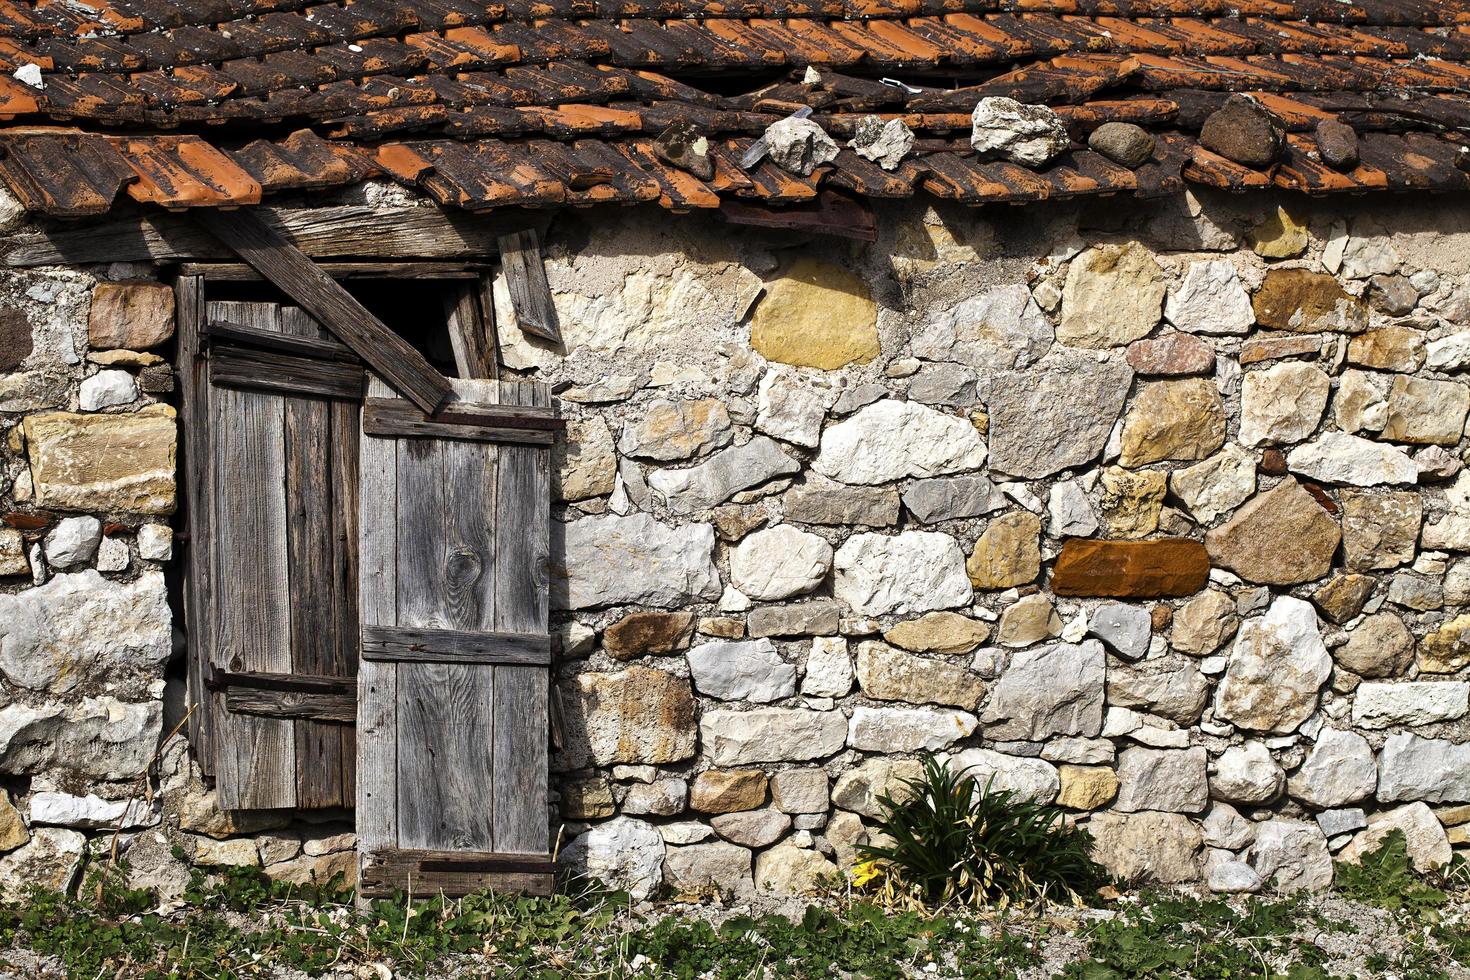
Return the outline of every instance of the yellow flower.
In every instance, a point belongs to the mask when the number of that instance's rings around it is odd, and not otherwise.
[[[852,879],[854,886],[863,887],[876,880],[886,877],[885,868],[876,860],[867,860],[856,863],[852,870]]]

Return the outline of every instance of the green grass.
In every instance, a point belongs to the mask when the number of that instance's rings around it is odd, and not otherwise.
[[[76,898],[38,891],[25,903],[0,906],[0,972],[20,948],[53,957],[67,977],[157,980],[224,980],[271,976],[282,966],[313,976],[384,966],[396,977],[463,976],[544,980],[703,980],[933,977],[937,980],[1013,980],[1024,973],[1061,980],[1319,980],[1347,976],[1313,940],[1320,935],[1353,942],[1353,923],[1324,919],[1323,906],[1305,898],[1204,899],[1150,892],[1117,904],[1108,918],[1088,910],[1032,904],[1025,915],[951,905],[938,912],[862,899],[809,907],[795,922],[778,915],[736,915],[715,926],[688,912],[638,916],[622,893],[596,891],[542,898],[480,894],[457,900],[378,901],[362,911],[352,907],[350,892],[334,887],[304,889],[271,882],[257,869],[233,869],[212,880],[196,874],[182,909],[165,916],[152,913],[153,896],[123,887],[125,867],[88,879]],[[1409,867],[1402,839],[1391,837],[1358,867],[1337,869],[1343,896],[1388,911],[1391,942],[1373,936],[1366,965],[1375,975],[1403,980],[1441,980],[1453,964],[1470,965],[1470,931],[1465,928],[1461,869],[1428,882]],[[1040,952],[1047,947],[1068,949],[1065,965],[1045,965]]]

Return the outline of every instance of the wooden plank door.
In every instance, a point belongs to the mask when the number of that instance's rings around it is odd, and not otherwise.
[[[358,829],[361,895],[394,892],[463,894],[486,887],[548,893],[551,886],[547,817],[549,668],[548,599],[550,448],[557,426],[547,385],[459,380],[449,406],[429,418],[374,378],[363,413],[360,520],[362,652],[358,689]]]
[[[264,302],[207,302],[204,309],[208,458],[206,472],[209,541],[195,543],[208,550],[211,622],[204,682],[209,691],[215,780],[221,806],[227,809],[320,808],[353,806],[355,779],[355,676],[357,664],[357,477],[360,403],[366,378],[361,367],[299,308]]]

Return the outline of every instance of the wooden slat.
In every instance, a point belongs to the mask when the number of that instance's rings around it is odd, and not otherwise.
[[[351,677],[331,675],[302,673],[294,671],[283,673],[263,671],[224,671],[216,670],[205,681],[210,689],[227,691],[238,689],[271,690],[321,694],[349,694],[355,689],[355,683]]]
[[[358,685],[356,832],[362,854],[397,844],[396,774],[397,770],[397,665],[364,660],[359,666]],[[363,626],[396,624],[397,526],[397,444],[394,440],[365,438],[360,442],[359,525],[359,612]],[[369,396],[384,396],[390,391],[380,379],[369,376]],[[367,866],[360,860],[360,874]]]
[[[292,397],[285,401],[285,440],[288,561],[294,583],[290,593],[292,669],[296,674],[327,675],[337,671],[333,581],[337,572],[332,563],[334,493],[331,466],[331,405],[323,399]],[[345,798],[342,776],[342,745],[339,727],[310,720],[310,715],[295,713],[286,716],[300,719],[295,723],[297,796],[300,808],[319,808],[343,805]],[[288,306],[281,313],[282,334],[308,342],[320,341],[323,332],[302,310]],[[356,390],[360,396],[366,379],[360,369],[325,361],[325,366],[357,373]],[[265,359],[322,363],[266,353]],[[292,706],[295,700],[284,697],[282,707]],[[355,720],[355,706],[344,720]]]
[[[537,429],[483,426],[458,422],[441,422],[421,419],[385,417],[378,412],[365,412],[365,433],[377,436],[394,436],[446,440],[462,440],[489,443],[521,443],[533,445],[549,446],[555,442],[554,432]]]
[[[369,853],[367,857],[375,867],[387,870],[413,869],[423,871],[494,871],[524,873],[555,873],[557,865],[550,857],[539,854],[514,853],[437,849],[384,849]]]
[[[431,420],[445,423],[513,428],[556,430],[565,429],[565,420],[556,417],[550,406],[492,405],[460,401],[455,401],[432,415]],[[400,417],[419,419],[431,418],[404,399],[371,397],[366,400],[366,407],[372,409],[377,418]]]
[[[366,375],[360,366],[333,361],[315,360],[267,351],[221,346],[214,347],[209,359],[209,383],[217,387],[274,393],[278,395],[359,401],[363,396]]]
[[[331,740],[336,744],[331,753],[340,752],[342,723],[350,724],[356,721],[356,691],[341,694],[244,688],[228,689],[225,694],[226,708],[233,713],[295,721],[298,753],[298,791],[302,807],[344,806],[340,784],[341,768],[339,759],[316,759]],[[328,740],[325,736],[327,732],[337,737]],[[312,767],[322,771],[313,774]]]
[[[548,630],[550,512],[550,453],[532,447],[508,446],[501,448],[496,487],[497,564],[495,629],[508,631],[535,632]],[[494,753],[497,760],[514,760],[515,765],[498,765],[494,781],[494,844],[499,851],[538,852],[547,848],[548,751],[547,724],[549,673],[544,667],[494,667],[496,707]],[[501,402],[550,407],[550,391],[546,386],[501,383]]]
[[[548,634],[496,632],[373,626],[362,627],[362,657],[368,660],[388,662],[406,661],[550,666],[550,638]]]
[[[360,406],[351,402],[335,401],[329,406],[331,441],[330,477],[333,494],[331,537],[332,592],[331,611],[335,619],[331,673],[351,677],[359,670],[359,644],[360,622],[358,605],[359,545]],[[339,730],[343,806],[355,806],[356,764],[356,737],[354,728],[343,726]]]
[[[415,259],[482,258],[495,254],[500,236],[527,227],[545,227],[548,215],[498,208],[492,215],[416,207],[385,212],[367,205],[297,208],[259,206],[252,208],[269,226],[295,243],[305,254],[318,258],[366,257]],[[49,224],[30,234],[8,238],[3,262],[12,266],[202,259],[233,259],[235,255],[189,216],[151,213],[108,221],[90,221],[84,224]],[[224,215],[228,220],[243,212],[236,210]]]
[[[305,254],[248,208],[224,214],[202,208],[196,218],[213,234],[301,306],[307,312],[378,371],[396,390],[430,413],[449,398],[450,384],[412,345],[385,326],[337,282],[320,270]]]
[[[459,377],[470,379],[494,378],[497,370],[497,359],[494,347],[488,340],[482,320],[479,297],[479,282],[466,282],[445,295],[445,311],[449,336]]]
[[[287,560],[284,436],[284,399],[274,395],[217,388],[211,391],[214,581],[230,583],[227,591],[215,591],[213,664],[222,670],[285,673],[291,670],[289,591],[292,587]],[[221,712],[217,718],[216,775],[220,803],[226,810],[296,807],[294,723]],[[207,315],[267,330],[279,330],[279,309],[270,304],[209,304]]]
[[[329,338],[320,339],[285,336],[225,322],[214,322],[205,325],[204,332],[211,343],[221,343],[276,351],[297,356],[353,363],[359,363],[359,358],[347,347]]]
[[[207,363],[203,355],[201,330],[205,322],[203,281],[196,275],[177,278],[175,290],[182,439],[178,451],[178,465],[184,480],[184,506],[180,515],[184,553],[184,608],[187,651],[187,684],[190,706],[188,736],[204,775],[214,777],[214,741],[212,699],[203,682],[209,664],[212,639],[211,476],[209,437],[209,390],[207,380]]]
[[[504,235],[498,241],[503,271],[518,325],[523,333],[559,344],[561,340],[558,318],[546,278],[538,231],[529,228]]]
[[[485,850],[493,847],[491,802],[494,703],[488,668],[456,665],[398,664],[398,844],[403,847],[441,846]]]

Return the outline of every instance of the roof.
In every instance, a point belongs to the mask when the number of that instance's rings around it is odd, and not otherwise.
[[[1278,187],[1315,193],[1467,188],[1461,132],[1470,128],[1470,0],[487,0],[33,0],[0,0],[0,176],[28,208],[60,216],[101,214],[125,199],[172,208],[244,205],[281,191],[339,187],[382,176],[419,189],[445,206],[475,208],[655,201],[672,210],[718,207],[724,198],[783,205],[812,200],[821,188],[878,198],[923,195],[969,203],[1014,202],[1109,192],[1168,194],[1188,182],[1233,189]],[[982,159],[970,147],[970,111],[990,94],[1052,106],[1068,128],[1073,147],[1043,167]],[[1286,145],[1274,163],[1253,169],[1212,153],[1198,142],[1202,122],[1233,92],[1252,94],[1286,123]],[[803,178],[764,160],[746,169],[739,158],[766,127],[804,105],[843,148],[836,159]],[[888,172],[845,147],[868,113],[905,119],[919,141],[897,168]],[[1086,132],[1106,121],[1137,122],[1157,137],[1152,160],[1132,171],[1086,148]],[[714,174],[704,180],[659,158],[653,138],[672,122],[689,122],[711,140]],[[1312,130],[1325,117],[1350,123],[1360,136],[1360,165],[1340,172],[1321,163]]]

